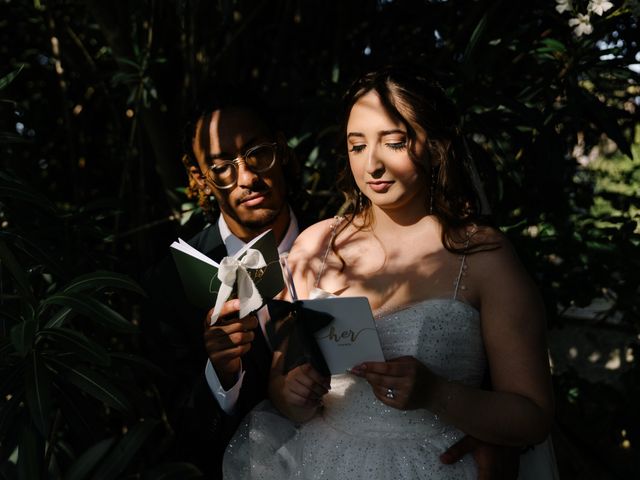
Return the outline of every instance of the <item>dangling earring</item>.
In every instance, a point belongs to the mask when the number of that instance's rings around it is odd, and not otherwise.
[[[207,186],[206,188],[205,186],[204,193],[207,195],[211,195],[212,192],[210,187]]]
[[[432,168],[431,180],[430,189],[430,203],[429,214],[433,216],[434,206],[434,197],[436,178],[436,173],[434,169]]]
[[[358,190],[357,193],[356,199],[355,212],[360,212],[362,208],[363,204],[362,198],[362,194],[360,190]]]

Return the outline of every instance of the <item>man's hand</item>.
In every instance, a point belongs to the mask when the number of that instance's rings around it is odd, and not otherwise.
[[[237,316],[241,305],[238,299],[233,299],[224,303],[217,321],[213,326],[209,325],[211,311],[208,312],[204,327],[204,342],[210,360],[224,389],[229,389],[234,385],[241,366],[241,356],[249,351],[254,337],[253,329],[257,328],[258,324],[257,316],[251,314],[241,319]]]
[[[467,435],[453,445],[439,457],[443,464],[453,464],[459,460],[468,453],[472,454],[478,467],[478,480],[516,480],[519,470],[519,457],[520,453],[518,448],[498,446],[486,443]]]

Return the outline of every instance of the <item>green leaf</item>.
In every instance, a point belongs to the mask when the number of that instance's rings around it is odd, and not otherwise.
[[[65,370],[65,378],[81,390],[95,398],[120,411],[127,412],[131,411],[131,407],[126,395],[116,387],[103,375],[89,368],[82,365],[75,365],[69,364],[59,358],[55,359],[51,358],[50,361],[59,365]]]
[[[25,64],[21,64],[20,66],[10,73],[1,78],[0,79],[0,90],[1,90],[5,88],[15,79],[25,66]]]
[[[49,321],[45,324],[44,329],[56,328],[63,324],[67,319],[73,311],[71,308],[67,307],[61,309],[53,315]]]
[[[39,441],[37,433],[29,424],[23,426],[19,436],[18,476],[18,480],[30,480],[42,478],[42,462],[44,457],[43,453],[43,442]]]
[[[51,409],[50,394],[50,387],[51,379],[47,368],[37,352],[33,351],[31,357],[26,373],[25,380],[25,394],[30,413],[35,425],[45,439],[48,435],[49,426],[50,422],[49,418]]]
[[[479,40],[483,35],[487,25],[488,17],[486,13],[480,20],[472,33],[469,41],[465,49],[463,56],[463,63],[468,63],[476,48],[477,44]]]
[[[93,320],[100,322],[106,327],[120,332],[131,333],[137,331],[137,327],[128,321],[118,313],[103,303],[87,295],[74,292],[67,294],[55,294],[45,299],[42,303],[43,308],[49,305],[61,305],[72,309],[79,313],[84,315]]]
[[[92,273],[80,276],[74,279],[64,288],[63,292],[78,292],[93,289],[97,290],[106,287],[120,288],[135,292],[145,296],[146,294],[139,284],[126,275],[108,271],[97,271]]]
[[[31,188],[26,184],[3,174],[0,178],[0,198],[7,198],[16,200],[34,205],[44,210],[52,213],[56,213],[56,210],[52,203],[44,196]]]
[[[108,366],[110,363],[109,353],[102,346],[76,331],[64,328],[56,328],[52,329],[44,329],[39,332],[39,335],[52,339],[61,351],[67,351],[77,355],[89,362],[102,366]]]
[[[7,268],[10,273],[16,281],[16,285],[21,294],[31,302],[35,302],[35,298],[25,270],[20,265],[16,258],[4,241],[0,238],[0,260],[3,266]]]
[[[0,437],[2,440],[2,450],[7,449],[8,445],[5,443],[8,437],[8,433],[13,427],[14,429],[16,424],[20,419],[18,412],[22,399],[22,395],[13,395],[9,400],[3,401],[0,407]],[[15,438],[15,430],[13,435]]]
[[[86,450],[81,456],[76,459],[67,472],[63,480],[84,480],[88,478],[90,473],[103,458],[116,441],[115,436],[101,441]]]
[[[37,326],[35,320],[23,321],[18,324],[13,326],[10,331],[10,337],[13,345],[17,353],[23,357],[27,355],[31,350],[32,348]]]
[[[121,478],[120,475],[126,468],[138,451],[145,443],[159,422],[155,420],[151,420],[147,419],[136,424],[129,430],[101,463],[98,469],[91,478],[94,480],[109,480]]]

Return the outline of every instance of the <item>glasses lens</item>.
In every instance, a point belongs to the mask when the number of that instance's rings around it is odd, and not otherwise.
[[[248,167],[255,172],[263,172],[271,168],[275,162],[275,147],[271,145],[260,145],[250,150],[245,157],[245,161]]]
[[[212,182],[218,187],[222,188],[233,184],[236,180],[236,166],[232,162],[226,161],[224,162],[215,162],[209,169],[209,175]]]

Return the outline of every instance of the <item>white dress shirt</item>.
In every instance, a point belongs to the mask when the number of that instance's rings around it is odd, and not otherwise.
[[[223,411],[229,415],[233,413],[240,391],[245,372],[242,366],[238,376],[237,381],[229,390],[225,390],[222,386],[213,366],[209,359],[205,369],[205,376],[210,389]],[[220,215],[218,221],[218,225],[221,237],[229,256],[234,255],[245,246],[245,243],[231,232],[222,215]],[[290,208],[290,222],[286,234],[278,246],[279,254],[288,253],[299,233],[298,221]]]

